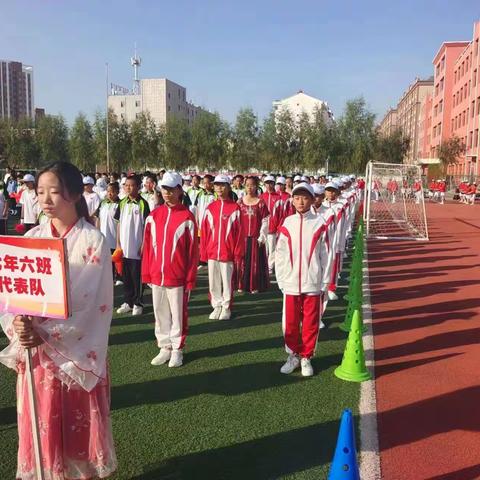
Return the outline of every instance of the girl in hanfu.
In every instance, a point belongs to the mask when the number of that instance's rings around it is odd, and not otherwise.
[[[36,474],[25,364],[26,348],[32,348],[34,379],[44,472],[46,480],[92,479],[108,477],[116,468],[117,462],[112,438],[110,414],[110,386],[106,362],[108,337],[112,315],[113,293],[111,254],[104,237],[91,223],[83,193],[82,177],[79,170],[70,163],[56,162],[39,173],[37,188],[39,204],[49,221],[30,230],[26,236],[41,238],[65,238],[67,247],[69,276],[69,290],[71,294],[71,317],[65,320],[6,314],[0,316],[0,323],[10,342],[0,354],[0,362],[17,371],[17,403],[19,446],[16,479],[36,480]]]
[[[269,287],[269,281],[268,264],[265,244],[268,232],[268,224],[269,212],[266,204],[258,195],[259,182],[257,177],[248,177],[245,183],[245,195],[238,201],[241,211],[241,217],[242,229],[245,235],[245,255],[240,275],[238,287],[240,291],[247,291],[253,293],[264,291]]]

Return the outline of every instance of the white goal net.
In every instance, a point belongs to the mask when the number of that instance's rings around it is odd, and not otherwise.
[[[367,236],[382,239],[403,239],[428,240],[428,232],[420,167],[410,165],[368,162],[366,174],[366,195],[364,209],[364,216]]]

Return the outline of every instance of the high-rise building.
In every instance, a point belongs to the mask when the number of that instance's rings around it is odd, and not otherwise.
[[[119,120],[124,120],[128,123],[132,122],[143,112],[147,112],[157,125],[165,124],[169,118],[176,117],[186,120],[188,124],[192,124],[196,117],[202,109],[187,101],[186,88],[171,81],[165,78],[159,78],[157,79],[142,79],[138,80],[138,87],[132,92],[124,90],[120,91],[113,88],[108,98],[108,105]]]
[[[397,128],[397,108],[390,108],[389,110],[378,127],[379,132],[383,137],[387,137],[393,134],[393,133]]]
[[[17,120],[23,117],[34,118],[35,111],[34,102],[33,67],[14,61],[0,60],[0,118],[9,118]]]
[[[273,106],[276,117],[284,109],[288,109],[292,115],[295,121],[299,121],[303,113],[306,113],[310,121],[313,121],[316,110],[319,110],[323,112],[323,118],[327,124],[331,124],[334,120],[334,116],[327,103],[321,100],[306,94],[301,90],[294,95],[278,101],[274,101]]]

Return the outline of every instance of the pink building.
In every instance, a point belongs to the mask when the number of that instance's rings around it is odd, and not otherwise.
[[[480,140],[479,136],[480,120],[480,53],[479,49],[480,21],[474,23],[472,41],[448,42],[443,43],[433,60],[434,70],[434,89],[430,106],[428,97],[422,107],[422,127],[420,152],[424,159],[438,159],[438,148],[441,143],[454,135],[461,138],[466,148],[466,153],[459,160],[458,164],[450,167],[448,173],[452,175],[480,175]]]
[[[438,158],[438,148],[441,143],[452,135],[451,120],[453,97],[454,77],[453,73],[456,66],[456,62],[458,58],[469,44],[469,42],[463,41],[461,42],[444,42],[437,53],[433,60],[434,70],[434,86],[432,103],[433,107],[431,133],[430,154],[430,158]]]
[[[430,148],[431,142],[432,122],[433,100],[433,95],[429,92],[423,100],[420,109],[420,114],[419,135],[417,152],[418,150],[418,159],[421,161],[432,158]]]
[[[473,39],[462,52],[455,61],[453,75],[452,110],[450,122],[450,127],[453,134],[462,139],[466,149],[465,155],[460,160],[458,164],[451,167],[449,173],[456,175],[479,175],[480,171],[479,166],[480,157],[479,142],[480,107],[480,89],[479,85],[480,75],[480,54],[479,50],[480,22],[476,22],[474,26]]]

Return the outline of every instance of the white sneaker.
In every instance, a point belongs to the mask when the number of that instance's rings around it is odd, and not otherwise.
[[[302,376],[306,377],[313,376],[314,373],[313,368],[311,364],[310,359],[306,358],[302,358],[301,361],[301,370]]]
[[[332,291],[328,291],[328,299],[331,300],[338,300],[338,296]]]
[[[219,318],[221,314],[222,308],[220,307],[215,307],[211,314],[210,313],[209,319],[211,320],[215,320],[219,319]]]
[[[181,350],[173,350],[171,356],[168,366],[171,367],[179,367],[183,365],[183,354]]]
[[[115,286],[118,286],[123,285],[123,281],[119,280],[118,280],[115,282]]]
[[[229,320],[231,317],[231,310],[227,308],[222,308],[219,316],[219,320]]]
[[[322,329],[326,328],[326,326],[322,320],[320,320],[320,323],[319,328]]]
[[[280,372],[284,374],[289,374],[291,373],[300,366],[300,362],[299,358],[295,355],[290,353],[285,364],[281,367]]]
[[[151,364],[156,366],[164,364],[168,361],[170,360],[171,355],[172,351],[170,349],[162,348],[160,351],[158,355],[151,360]]]
[[[123,303],[117,310],[117,313],[120,314],[128,313],[132,311],[132,309],[127,303]]]
[[[143,307],[142,306],[134,305],[132,315],[135,316],[142,315],[143,311]]]

